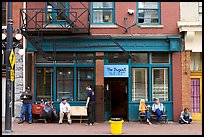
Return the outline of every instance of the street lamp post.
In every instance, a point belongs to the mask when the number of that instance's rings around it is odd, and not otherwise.
[[[13,87],[14,79],[14,73],[15,57],[14,50],[15,48],[19,48],[21,49],[23,48],[19,41],[21,40],[22,36],[19,29],[15,30],[13,30],[12,10],[12,2],[8,2],[8,14],[7,25],[7,29],[6,31],[7,35],[4,33],[2,33],[2,49],[7,49],[6,50],[6,54],[5,58],[6,66],[6,85],[5,110],[5,129],[4,133],[8,133],[12,132],[11,128],[12,118],[11,111],[12,113],[12,100],[13,102],[12,96],[14,91]],[[15,41],[13,41],[13,33],[16,32],[17,32],[15,36]],[[6,43],[5,41],[6,38]],[[3,54],[3,50],[2,51]]]
[[[11,52],[11,51],[13,48],[13,28],[12,11],[12,2],[8,2],[8,12],[7,29],[7,38],[6,55],[6,104],[5,108],[6,106],[5,119],[5,131],[3,132],[8,133],[12,132],[11,127],[11,112],[12,102],[11,98],[12,94],[11,86],[10,75],[11,66],[9,62],[9,56]]]

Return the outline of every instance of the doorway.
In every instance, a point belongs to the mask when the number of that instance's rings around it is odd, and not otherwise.
[[[106,78],[105,81],[105,87],[104,96],[105,112],[109,114],[108,118],[113,117],[117,117],[122,118],[125,120],[129,119],[128,118],[128,83],[128,79],[126,78]]]

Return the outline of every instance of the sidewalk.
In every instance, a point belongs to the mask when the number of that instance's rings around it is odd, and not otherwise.
[[[110,135],[110,125],[108,121],[106,121],[102,123],[95,123],[94,126],[86,126],[85,123],[78,123],[78,120],[70,125],[66,124],[68,123],[64,123],[60,125],[56,123],[50,123],[46,124],[41,122],[29,124],[26,122],[22,124],[18,124],[15,120],[12,124],[12,133],[1,133],[4,135],[54,135],[102,135]],[[147,125],[146,123],[132,122],[124,122],[123,125],[122,134],[125,135],[202,135],[202,122],[194,122],[188,125],[183,125],[179,124],[176,122],[171,122],[171,120],[168,124],[152,125]],[[3,121],[2,123],[2,132],[3,132],[5,128],[5,124]]]

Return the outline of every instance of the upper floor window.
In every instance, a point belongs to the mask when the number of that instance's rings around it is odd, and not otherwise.
[[[202,14],[202,2],[198,2],[198,10],[199,14]]]
[[[137,23],[140,24],[160,24],[160,3],[158,2],[138,2],[137,5]]]
[[[65,22],[66,18],[70,17],[67,15],[69,15],[68,13],[69,10],[68,7],[69,9],[68,5],[69,6],[68,2],[47,2],[47,20],[49,23],[64,22]]]
[[[2,26],[6,26],[6,2],[2,2]]]
[[[114,23],[114,2],[93,2],[92,5],[92,23],[106,23],[106,24],[110,23]]]

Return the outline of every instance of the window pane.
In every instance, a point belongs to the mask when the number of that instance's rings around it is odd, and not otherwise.
[[[138,2],[138,6],[139,8],[152,9],[158,9],[158,2]]]
[[[57,59],[56,62],[59,63],[73,63],[73,59],[71,59],[69,58],[73,56],[73,53],[61,52],[57,52],[56,55]]]
[[[112,2],[93,2],[93,8],[112,8]]]
[[[125,53],[121,52],[119,53],[108,53],[108,57],[109,63],[128,63],[128,55]]]
[[[152,63],[169,63],[169,53],[152,53]]]
[[[77,71],[77,101],[86,101],[87,97],[87,92],[85,88],[87,84],[90,84],[93,88],[94,86],[94,69],[92,68],[78,68]]]
[[[132,53],[132,57],[133,56],[135,60],[132,59],[132,63],[140,64],[144,64],[148,63],[148,53]]]
[[[37,53],[36,56],[36,63],[53,63],[53,61],[51,61],[48,59],[52,57],[52,53],[48,53],[46,54],[51,55],[49,56],[44,57],[39,53]]]
[[[156,10],[138,10],[138,16],[139,14],[138,19],[139,22],[137,23],[158,23],[159,19],[158,21],[158,11]]]
[[[202,58],[200,53],[191,52],[190,59],[190,70],[193,71],[201,71],[201,66],[202,66],[201,62],[201,58]]]
[[[53,101],[53,68],[37,68],[37,75],[36,82],[37,80],[36,87],[37,98],[36,100],[44,99],[44,100],[48,99],[46,100],[50,100],[52,99]]]
[[[168,101],[169,99],[169,94],[168,85],[169,87],[168,83],[169,85],[168,80],[168,68],[153,68],[152,73],[153,77],[152,75],[153,80],[152,91],[152,98],[159,98],[161,100]]]
[[[66,97],[68,101],[73,101],[73,80],[74,82],[73,77],[74,73],[72,68],[57,68],[57,100],[59,101],[62,97]]]
[[[80,63],[83,64],[93,64],[93,59],[91,59],[94,55],[93,53],[76,53],[77,58],[78,58],[76,62],[80,64]],[[80,59],[84,57],[90,57],[90,59],[91,60]]]
[[[113,22],[112,17],[112,10],[93,10],[93,23],[109,23]]]
[[[132,71],[132,101],[139,101],[141,99],[146,99],[144,100],[148,101],[148,91],[147,93],[148,89],[147,91],[148,87],[148,81],[147,83],[148,75],[147,76],[148,69],[146,68],[133,68]]]

